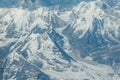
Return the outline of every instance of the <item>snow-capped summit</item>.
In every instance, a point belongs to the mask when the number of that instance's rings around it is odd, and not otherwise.
[[[0,80],[119,80],[120,78],[120,53],[119,55],[120,49],[119,50],[120,43],[120,16],[119,18],[120,10],[119,5],[119,0],[1,0],[0,3]]]

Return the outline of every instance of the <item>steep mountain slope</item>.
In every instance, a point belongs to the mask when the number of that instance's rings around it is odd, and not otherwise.
[[[3,80],[119,80],[120,78],[120,61],[119,57],[120,57],[119,51],[120,53],[119,44],[120,40],[119,31],[120,24],[119,23],[120,19],[119,15],[118,15],[120,11],[119,6],[119,0],[111,6],[109,2],[105,0],[96,0],[98,1],[90,0],[63,0],[65,1],[59,0],[21,0],[14,2],[6,0],[6,3],[12,2],[7,6],[3,3],[5,1],[1,0],[4,1],[0,4],[3,4],[0,9],[0,79]],[[66,7],[64,6],[64,10],[61,6],[68,4],[69,3],[71,4]],[[43,3],[45,4],[43,7]]]
[[[65,21],[69,23],[65,30],[63,32],[64,36],[65,34],[69,40],[71,47],[72,45],[73,51],[73,52],[80,53],[82,57],[90,56],[94,58],[92,59],[101,63],[112,65],[114,62],[119,64],[120,62],[119,56],[120,58],[119,51],[119,45],[120,41],[119,30],[120,25],[119,23],[120,19],[118,16],[114,16],[120,13],[119,12],[118,5],[115,5],[114,7],[106,9],[103,10],[103,4],[100,2],[91,2],[87,3],[85,2],[81,2],[81,4],[74,8],[72,9],[75,11],[71,11],[67,12],[66,13],[59,16],[62,19],[63,16],[65,15],[65,18],[69,18]],[[111,14],[110,12],[112,11],[113,13]],[[64,17],[63,20],[65,20]],[[73,17],[75,18],[70,18]],[[98,5],[99,3],[99,7]]]

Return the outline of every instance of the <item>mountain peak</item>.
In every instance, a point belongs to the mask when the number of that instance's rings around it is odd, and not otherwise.
[[[0,80],[119,80],[120,78],[119,74],[120,66],[120,37],[120,15],[119,17],[120,12],[119,3],[116,3],[113,5],[111,7],[107,0],[1,0],[0,5]]]

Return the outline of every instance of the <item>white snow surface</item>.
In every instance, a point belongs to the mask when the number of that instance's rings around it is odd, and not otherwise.
[[[49,75],[50,79],[53,80],[120,80],[120,76],[116,74],[114,74],[114,70],[110,66],[96,63],[96,62],[79,59],[81,60],[77,61],[79,60],[68,62],[70,61],[65,60],[61,53],[57,48],[57,47],[51,39],[47,32],[49,32],[49,28],[52,27],[63,36],[62,32],[66,27],[66,26],[70,24],[74,30],[73,32],[77,35],[79,35],[79,38],[82,38],[89,29],[92,30],[92,26],[93,18],[98,17],[96,18],[102,19],[104,18],[106,24],[104,24],[104,30],[101,32],[103,35],[110,30],[114,31],[116,37],[119,37],[119,33],[118,29],[120,26],[119,21],[120,23],[120,19],[116,16],[108,16],[106,12],[103,11],[100,7],[95,4],[101,2],[98,0],[99,1],[87,2],[82,2],[71,9],[72,10],[61,12],[56,10],[50,10],[45,7],[41,7],[36,10],[30,11],[26,9],[18,8],[0,8],[0,47],[8,46],[7,45],[12,42],[16,43],[10,47],[10,51],[8,55],[7,56],[7,61],[8,61],[5,69],[3,73],[3,80],[17,80],[17,74],[18,76],[23,69],[24,71],[23,74],[27,76],[27,80],[36,80],[39,73],[39,71],[41,71],[48,75]],[[72,57],[71,54],[75,54],[71,51],[67,38],[65,40],[64,49],[67,53],[69,55]],[[40,26],[38,27],[42,29],[47,31],[41,34],[32,32],[33,28],[35,28],[36,24]],[[21,51],[25,51],[26,54],[27,52],[27,57],[25,57],[21,54],[19,54],[19,50]],[[112,37],[112,35],[109,35],[109,37],[118,42],[120,42],[118,39]],[[26,63],[28,64],[29,63],[32,67],[29,69],[26,68],[27,67]],[[11,33],[13,31],[17,32],[9,35],[13,37],[5,37]],[[57,26],[54,26],[50,23],[55,21]],[[120,10],[116,10],[113,12],[120,13]],[[82,31],[82,33],[78,34],[77,33],[78,31]],[[57,21],[60,21],[60,24],[57,23]],[[40,64],[42,64],[42,67],[40,67]],[[52,19],[55,18],[57,19]],[[24,68],[26,69],[25,71]]]

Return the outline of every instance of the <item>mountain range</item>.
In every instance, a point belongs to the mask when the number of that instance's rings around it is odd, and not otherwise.
[[[120,80],[120,22],[120,0],[0,0],[0,80]]]

